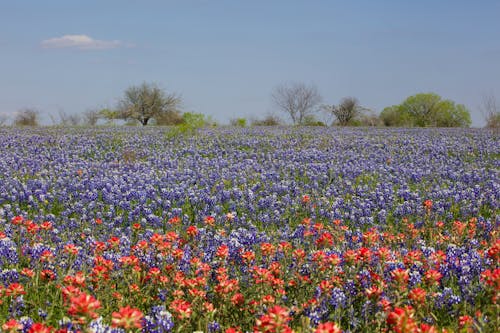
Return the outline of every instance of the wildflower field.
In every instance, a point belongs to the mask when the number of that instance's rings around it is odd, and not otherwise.
[[[483,130],[292,128],[225,128],[203,129],[192,135],[171,135],[168,129],[153,128],[37,129],[0,129],[0,325],[2,332],[314,332],[493,332],[499,327],[500,269],[499,207],[500,199],[500,144],[497,134]]]

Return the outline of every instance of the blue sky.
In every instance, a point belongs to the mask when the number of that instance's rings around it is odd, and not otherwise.
[[[459,1],[443,0],[399,1],[241,0],[151,0],[45,1],[1,0],[0,5],[0,114],[11,114],[20,108],[31,107],[39,109],[48,122],[48,115],[63,110],[68,113],[79,113],[91,108],[113,107],[128,86],[154,81],[167,91],[179,92],[184,98],[184,110],[204,113],[223,123],[237,117],[262,117],[275,110],[270,97],[273,88],[284,82],[302,82],[316,85],[323,97],[324,103],[335,104],[344,96],[356,96],[364,106],[379,112],[386,106],[397,104],[409,96],[421,92],[434,92],[470,108],[474,126],[482,126],[484,121],[479,109],[484,94],[500,99],[500,0]]]

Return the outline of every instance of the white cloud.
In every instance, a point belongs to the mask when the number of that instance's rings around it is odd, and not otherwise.
[[[43,40],[40,45],[44,48],[70,48],[84,50],[95,50],[110,49],[120,47],[125,45],[119,41],[115,40],[111,41],[97,40],[90,37],[86,35],[65,35],[60,37]]]

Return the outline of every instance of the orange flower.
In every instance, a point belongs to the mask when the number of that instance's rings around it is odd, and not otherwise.
[[[142,320],[144,316],[140,310],[136,308],[132,308],[128,306],[120,308],[118,312],[112,312],[112,327],[121,327],[127,330],[134,328],[142,328]]]

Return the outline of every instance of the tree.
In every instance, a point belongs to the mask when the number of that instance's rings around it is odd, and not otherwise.
[[[86,110],[83,114],[83,123],[88,126],[96,126],[101,116],[99,111],[94,109],[88,109],[90,110]]]
[[[272,94],[272,99],[275,105],[282,111],[289,115],[294,125],[302,125],[307,118],[305,117],[312,115],[315,111],[316,106],[321,102],[321,96],[315,86],[308,86],[302,83],[292,83],[288,84],[283,84],[275,88]]]
[[[428,127],[467,127],[471,125],[470,113],[464,105],[460,104],[456,104],[450,100],[443,100],[439,95],[432,93],[421,93],[409,97],[400,104],[385,108],[382,112],[380,116],[386,126],[405,126]]]
[[[488,95],[483,97],[483,99],[481,107],[481,111],[486,121],[486,128],[500,128],[500,105],[497,104],[496,99],[493,95]]]
[[[365,108],[361,107],[358,100],[354,97],[346,97],[341,100],[340,105],[328,105],[322,106],[325,110],[333,115],[337,120],[337,124],[341,126],[345,126],[350,124],[357,118],[362,115]]]
[[[178,125],[183,123],[183,117],[179,110],[168,110],[167,111],[160,114],[155,118],[156,122],[156,125],[163,126],[173,126]]]
[[[251,125],[254,126],[277,126],[281,125],[281,120],[277,117],[275,115],[269,114],[271,115],[267,115],[265,118],[261,119],[252,119],[251,121]]]
[[[59,124],[63,126],[78,126],[80,123],[81,119],[79,115],[75,114],[69,114],[64,111],[62,109],[58,111],[59,120]],[[53,121],[55,123],[54,118]]]
[[[152,119],[157,120],[169,112],[177,112],[181,102],[181,98],[177,94],[171,93],[168,94],[153,84],[142,83],[142,85],[129,87],[125,92],[121,101],[119,102],[117,110],[119,118],[127,120],[133,119],[139,121],[144,127]]]
[[[14,125],[19,126],[38,126],[39,111],[36,110],[31,108],[26,108],[18,111],[15,117],[14,121]]]

